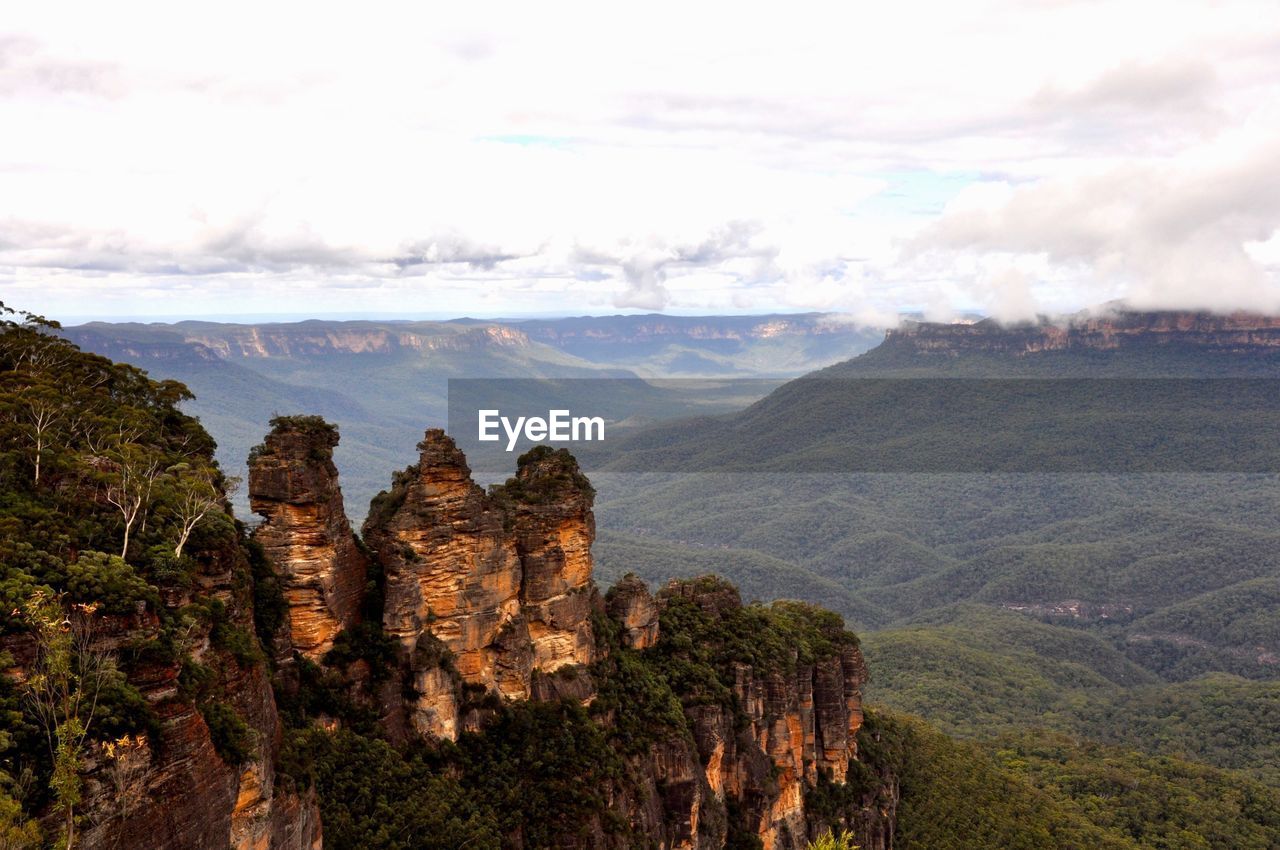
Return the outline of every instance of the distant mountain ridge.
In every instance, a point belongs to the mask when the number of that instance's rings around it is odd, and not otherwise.
[[[276,322],[249,324],[196,321],[170,323],[96,322],[64,328],[61,333],[82,349],[141,366],[157,377],[183,381],[197,394],[188,411],[200,417],[219,443],[219,458],[228,469],[237,470],[274,414],[319,413],[339,425],[344,436],[337,462],[348,482],[348,507],[358,519],[380,486],[384,470],[404,464],[398,447],[412,445],[423,426],[445,424],[450,378],[631,379],[630,386],[603,381],[597,392],[611,398],[641,389],[636,378],[767,378],[770,385],[846,359],[880,342],[883,332],[861,329],[829,313],[796,315],[671,317],[658,315],[589,317],[559,319],[416,321],[379,320]],[[740,381],[709,410],[736,409],[767,391],[767,386],[741,402],[735,396],[750,382]]]
[[[1244,353],[1251,350],[1280,348],[1280,317],[1245,313],[1223,315],[1200,312],[1172,311],[1145,312],[1119,311],[1100,315],[1085,313],[1060,319],[1004,326],[992,319],[969,323],[950,324],[911,322],[887,333],[883,346],[923,355],[958,356],[963,353],[998,352],[1022,356],[1043,352],[1077,349],[1107,351],[1140,346],[1185,346],[1212,352]]]
[[[139,359],[167,359],[178,356],[178,346],[190,346],[189,356],[200,358],[244,359],[336,355],[384,355],[402,352],[460,352],[498,349],[527,350],[536,357],[557,350],[599,366],[627,361],[647,374],[762,374],[793,376],[870,348],[882,338],[882,332],[858,327],[832,314],[811,313],[791,315],[678,317],[660,315],[581,317],[548,320],[354,321],[309,320],[300,322],[240,324],[193,321],[170,323],[123,323],[93,322],[68,328],[63,333],[82,346],[95,350],[108,346]],[[753,346],[762,350],[750,357]]]
[[[176,347],[187,346],[200,358],[250,359],[341,354],[390,354],[401,350],[420,351],[465,351],[491,347],[529,347],[530,339],[521,331],[502,325],[459,326],[441,322],[417,323],[312,320],[295,323],[245,325],[189,321],[170,324],[111,323],[97,322],[67,328],[64,334],[81,345],[112,344],[141,358],[160,358]]]

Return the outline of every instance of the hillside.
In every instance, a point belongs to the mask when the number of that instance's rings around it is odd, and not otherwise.
[[[865,354],[790,381],[741,412],[653,426],[587,459],[592,466],[615,470],[687,472],[1277,472],[1277,456],[1271,436],[1280,423],[1275,380],[1280,376],[1280,320],[1269,317],[1123,313],[1109,317],[1077,317],[1064,323],[1004,328],[990,321],[952,325],[912,323],[888,333],[883,343]]]
[[[670,470],[686,462],[685,472],[597,472],[602,527],[626,546],[602,549],[602,571],[631,568],[653,581],[717,554],[747,596],[825,600],[861,628],[872,665],[886,670],[868,689],[874,699],[923,716],[956,733],[978,737],[1035,726],[1253,772],[1275,782],[1274,681],[1280,677],[1280,647],[1276,634],[1280,490],[1274,469],[1274,425],[1240,428],[1242,398],[1219,391],[1249,385],[1259,390],[1248,403],[1268,424],[1275,410],[1265,391],[1276,375],[1276,321],[1260,317],[1129,316],[1077,325],[1006,329],[990,324],[909,327],[863,356],[786,385],[739,414],[651,428],[606,462],[616,467]],[[1080,458],[1097,449],[1096,428],[1120,421],[1136,424],[1182,413],[1167,396],[1134,394],[1118,413],[1112,396],[1086,416],[1087,387],[1117,379],[1219,390],[1202,398],[1183,438],[1199,436],[1193,469],[1060,468],[1063,446]],[[874,383],[942,385],[958,377],[957,387],[1018,387],[1038,403],[1020,409],[1022,438],[1010,442],[1003,406],[984,396],[955,410],[911,409],[906,395]],[[822,452],[830,448],[888,461],[876,471],[850,472]],[[1189,456],[1182,443],[1147,441],[1151,458]],[[848,385],[860,386],[872,381],[859,398],[871,411],[850,404]],[[1035,413],[1061,413],[1055,426],[1036,429]]]

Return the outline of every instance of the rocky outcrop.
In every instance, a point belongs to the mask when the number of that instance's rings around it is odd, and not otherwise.
[[[731,800],[767,850],[798,850],[806,846],[815,825],[805,811],[805,794],[822,782],[845,783],[850,762],[858,760],[857,733],[862,724],[861,687],[868,675],[857,643],[847,643],[808,663],[796,663],[792,669],[756,669],[745,663],[732,663],[732,707],[716,702],[686,708],[710,797],[722,804]],[[723,583],[676,581],[667,586],[657,599],[660,607],[677,597],[692,601],[719,621],[742,607],[737,591]],[[862,821],[879,821],[879,816],[869,808]]]
[[[659,624],[659,614],[657,606],[645,583],[633,574],[628,574],[609,590],[605,597],[607,614],[623,626],[622,639],[624,645],[633,649],[644,649],[654,645],[657,641]]]
[[[595,652],[589,616],[596,603],[590,548],[594,533],[591,490],[568,453],[536,450],[523,457],[516,477],[489,495],[472,481],[464,456],[445,432],[434,428],[419,445],[419,463],[398,476],[391,490],[375,499],[362,533],[381,564],[385,575],[384,631],[397,642],[417,695],[408,709],[413,727],[424,733],[450,738],[458,733],[460,686],[473,686],[508,699],[529,699],[534,673],[552,673],[568,665],[591,663]]]
[[[345,511],[331,452],[338,442],[337,430],[312,416],[278,420],[275,428],[250,458],[249,493],[251,509],[265,519],[253,535],[276,568],[288,606],[288,646],[313,661],[322,658],[342,630],[358,623],[369,564],[357,545]],[[275,647],[278,657],[283,647]]]

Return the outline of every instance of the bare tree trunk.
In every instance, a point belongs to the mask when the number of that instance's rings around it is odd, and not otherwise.
[[[123,542],[121,553],[120,555],[121,559],[125,559],[127,556],[127,551],[130,539],[131,527],[133,523],[133,519],[131,518],[125,522]]]

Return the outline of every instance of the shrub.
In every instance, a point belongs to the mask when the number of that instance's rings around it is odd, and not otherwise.
[[[256,735],[243,718],[228,704],[218,701],[211,701],[199,705],[200,711],[208,727],[211,741],[218,755],[229,765],[240,766],[255,756],[256,744]]]

